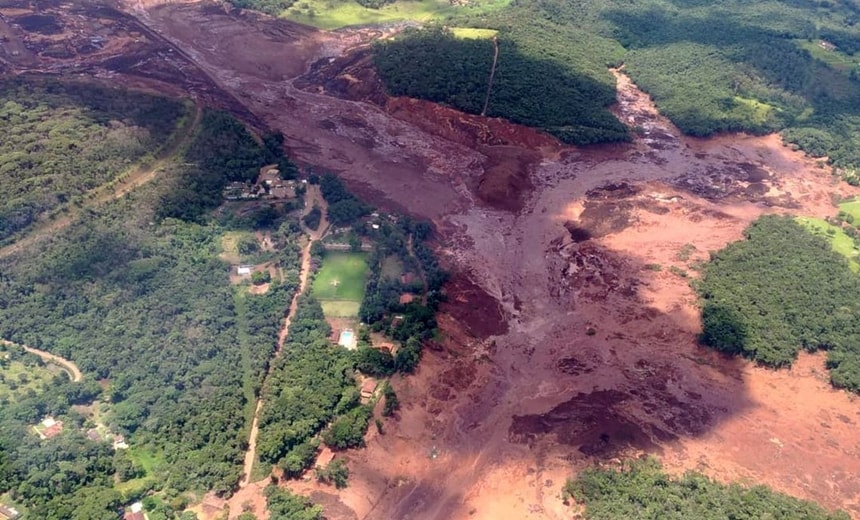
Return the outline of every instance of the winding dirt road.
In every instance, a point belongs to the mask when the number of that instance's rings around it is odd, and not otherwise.
[[[327,215],[327,206],[317,185],[307,185],[307,190],[305,196],[305,207],[302,216],[306,216],[315,205],[321,209],[322,213],[320,223],[316,230],[307,229],[302,222],[302,227],[308,235],[309,239],[302,249],[301,254],[300,283],[299,289],[291,300],[290,306],[279,334],[278,345],[275,357],[280,355],[287,337],[292,318],[297,310],[299,297],[306,291],[309,279],[311,256],[310,251],[313,243],[323,237],[329,226]],[[259,429],[258,422],[263,403],[262,395],[258,400],[256,405],[243,466],[244,477],[240,483],[240,488],[244,488],[250,484],[253,467],[256,457],[256,446]]]
[[[137,166],[121,177],[91,190],[85,195],[83,204],[77,208],[71,204],[62,209],[63,214],[55,213],[56,217],[42,222],[26,230],[12,243],[0,249],[0,258],[4,258],[23,250],[42,239],[58,232],[70,225],[80,214],[94,207],[120,198],[155,179],[158,172],[175,159],[176,155],[184,150],[193,136],[202,118],[203,106],[195,102],[193,114],[183,128],[177,129],[174,139],[165,145],[154,162]]]
[[[71,361],[42,350],[33,348],[25,345],[21,345],[7,340],[0,340],[0,343],[7,345],[21,348],[27,352],[39,356],[44,362],[54,364],[62,368],[69,376],[73,382],[81,382],[83,375],[75,363]]]

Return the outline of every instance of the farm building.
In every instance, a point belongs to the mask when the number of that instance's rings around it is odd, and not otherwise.
[[[375,379],[371,378],[366,378],[362,383],[360,390],[360,395],[363,400],[368,400],[373,397],[375,391],[378,385],[378,383]]]
[[[143,511],[143,507],[141,502],[134,502],[131,506],[127,507],[125,511],[123,516],[123,520],[146,520],[146,517]]]
[[[270,186],[277,183],[281,180],[280,176],[280,172],[275,165],[268,165],[270,166],[265,166],[260,169],[260,173],[258,179],[257,184]]]
[[[19,519],[21,515],[19,511],[12,507],[4,504],[0,503],[0,520],[14,520]]]
[[[50,439],[60,434],[63,430],[63,422],[56,420],[52,417],[48,416],[40,423],[33,428],[42,440]]]
[[[295,188],[291,185],[287,184],[287,185],[278,184],[271,187],[270,191],[270,195],[274,198],[278,199],[282,199],[295,198],[296,196]]]

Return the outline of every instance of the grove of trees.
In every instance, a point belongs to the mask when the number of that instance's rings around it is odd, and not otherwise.
[[[746,240],[736,242],[713,254],[711,260],[705,267],[698,288],[702,303],[703,332],[701,336],[702,343],[727,353],[744,355],[769,366],[789,366],[802,348],[811,351],[827,350],[827,363],[832,384],[860,393],[860,309],[857,298],[860,293],[860,279],[850,268],[845,258],[832,250],[826,239],[813,235],[788,216],[763,216],[745,231]]]

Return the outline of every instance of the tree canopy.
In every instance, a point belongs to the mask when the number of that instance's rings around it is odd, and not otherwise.
[[[790,217],[778,216],[763,216],[745,231],[746,240],[734,243],[714,254],[704,269],[698,288],[702,301],[703,332],[701,336],[702,343],[727,353],[744,355],[772,367],[789,366],[801,349],[812,351],[827,349],[831,381],[837,386],[860,392],[860,310],[857,299],[860,289],[860,279],[851,270],[845,258],[834,251],[825,239],[812,235]]]
[[[762,486],[747,487],[736,484],[721,484],[697,472],[689,472],[679,478],[674,478],[663,472],[659,462],[652,458],[625,462],[621,469],[587,469],[575,478],[567,481],[562,494],[585,505],[585,518],[589,520],[618,520],[635,518],[645,520],[687,520],[763,519],[848,520],[849,516],[843,512],[829,513],[814,503],[797,499]]]

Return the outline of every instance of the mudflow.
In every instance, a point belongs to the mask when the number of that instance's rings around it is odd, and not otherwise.
[[[1,66],[9,72],[84,73],[95,80],[193,97],[232,111],[256,127],[283,130],[291,155],[302,164],[339,173],[358,194],[377,204],[433,220],[439,230],[437,251],[454,274],[440,318],[441,340],[427,347],[418,374],[393,381],[403,405],[396,420],[386,422],[382,436],[371,427],[365,449],[344,453],[351,470],[349,488],[339,491],[306,480],[284,484],[324,505],[329,519],[569,518],[573,512],[559,498],[564,480],[579,469],[646,453],[658,455],[673,474],[693,468],[718,479],[757,483],[860,516],[860,438],[855,434],[860,411],[853,396],[830,388],[822,356],[803,355],[791,370],[772,371],[698,347],[699,313],[687,279],[709,252],[739,239],[747,224],[764,213],[790,213],[821,217],[834,214],[833,197],[856,193],[813,162],[783,146],[777,136],[726,135],[708,139],[685,138],[656,111],[648,99],[618,70],[618,118],[638,131],[634,144],[583,148],[567,147],[538,132],[499,120],[467,115],[428,103],[386,96],[371,66],[367,43],[398,28],[322,31],[210,4],[163,4],[126,0],[118,5],[40,3],[39,9],[6,1],[0,11],[5,53]],[[245,487],[229,501],[231,519],[248,507],[264,519],[263,482]],[[204,511],[217,511],[225,502],[209,496]],[[83,23],[99,40],[81,40]]]

